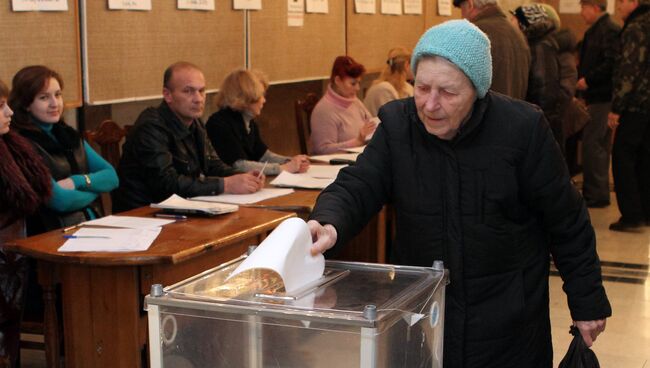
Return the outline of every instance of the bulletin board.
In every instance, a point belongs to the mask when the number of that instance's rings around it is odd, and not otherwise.
[[[82,103],[81,60],[80,55],[78,9],[76,1],[68,1],[68,11],[45,12],[11,12],[11,2],[6,0],[0,8],[0,32],[3,36],[2,47],[0,54],[0,78],[10,87],[11,81],[16,72],[27,65],[45,65],[56,71],[62,76],[64,83],[64,99],[66,107],[79,107]]]
[[[86,82],[84,97],[87,104],[96,105],[156,98],[162,95],[163,72],[169,65],[177,61],[189,61],[199,66],[204,72],[208,91],[217,89],[225,75],[234,69],[245,66],[245,12],[232,10],[230,1],[215,1],[215,11],[177,10],[175,0],[153,1],[152,11],[109,10],[105,0],[87,0],[85,4],[85,10],[82,18],[85,28],[85,64],[84,71]]]
[[[385,15],[380,13],[381,2],[376,0],[376,14],[361,14],[355,12],[354,1],[351,0],[347,2],[347,54],[365,66],[368,71],[373,72],[383,69],[388,51],[393,48],[399,46],[412,50],[425,29],[427,14],[427,10],[430,0],[423,0],[423,10],[422,14]]]
[[[274,0],[276,1],[263,1],[263,10],[250,12],[250,30],[249,61],[251,68],[262,70],[269,78],[271,82],[309,80],[329,77],[332,63],[336,56],[345,55],[345,1],[329,1],[329,12],[325,14],[308,13],[304,15],[303,27],[289,27],[287,21],[287,1]]]

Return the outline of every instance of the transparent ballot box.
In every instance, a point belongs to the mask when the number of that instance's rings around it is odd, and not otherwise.
[[[246,257],[241,257],[164,289],[155,284],[145,302],[148,314],[151,367],[253,367],[442,367],[444,319],[444,295],[447,275],[440,261],[432,268],[326,261],[324,275],[318,280],[290,294],[285,293],[281,278],[270,270],[254,269],[227,280],[229,275]]]

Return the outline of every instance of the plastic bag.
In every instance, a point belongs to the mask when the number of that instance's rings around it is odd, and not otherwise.
[[[588,347],[586,345],[577,327],[571,325],[570,332],[574,337],[570,344],[567,352],[557,368],[600,368],[600,365],[594,352]]]

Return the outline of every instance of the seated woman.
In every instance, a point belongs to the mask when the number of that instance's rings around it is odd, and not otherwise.
[[[13,78],[9,103],[14,109],[14,124],[16,130],[31,141],[49,169],[53,190],[52,198],[40,209],[38,215],[27,219],[27,233],[31,235],[57,228],[78,224],[83,221],[102,216],[101,211],[95,202],[100,193],[109,192],[117,187],[118,179],[114,168],[99,155],[83,140],[78,132],[62,120],[63,106],[62,92],[63,82],[59,74],[45,66],[29,66],[20,70]]]
[[[51,194],[51,185],[48,169],[38,157],[34,149],[28,141],[10,129],[11,118],[13,114],[7,103],[9,92],[6,85],[0,80],[0,189],[0,259],[0,367],[17,367],[20,337],[20,324],[28,266],[26,257],[5,251],[3,247],[7,240],[25,237],[24,218],[36,212],[39,207],[48,200]]]
[[[264,170],[264,175],[276,175],[283,171],[287,171],[293,173],[306,171],[309,166],[309,159],[304,155],[299,155],[292,157],[288,157],[277,154],[268,149],[260,136],[259,129],[254,119],[259,116],[266,100],[264,95],[268,86],[267,80],[260,72],[240,69],[229,74],[222,83],[217,99],[217,104],[220,109],[210,117],[206,124],[207,133],[217,153],[224,162],[243,172]]]
[[[413,75],[410,67],[410,54],[404,47],[398,47],[390,50],[388,54],[387,64],[381,74],[373,83],[367,92],[364,101],[365,105],[373,116],[377,116],[379,108],[389,101],[413,96],[413,87],[408,81],[413,79]]]
[[[360,88],[361,77],[365,71],[364,66],[358,63],[352,58],[348,56],[340,56],[335,59],[331,74],[330,81],[327,91],[314,108],[311,117],[311,149],[313,154],[326,154],[340,152],[347,148],[361,146],[365,144],[368,136],[375,131],[376,124],[372,119],[372,115],[356,95]]]

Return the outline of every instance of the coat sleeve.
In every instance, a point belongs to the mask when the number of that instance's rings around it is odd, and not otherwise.
[[[602,51],[602,59],[591,68],[585,72],[585,79],[589,87],[596,87],[602,85],[606,85],[611,82],[613,69],[617,53],[619,49],[618,36],[619,29],[611,29],[603,30],[602,38],[596,41],[600,43],[598,46]]]
[[[618,57],[613,79],[613,90],[612,111],[618,114],[628,110],[631,106],[628,96],[633,95],[638,92],[635,87],[639,84],[638,79],[644,75],[645,66],[648,61],[650,52],[645,45],[649,42],[645,41],[648,36],[641,27],[639,27],[634,24],[630,24],[622,34],[621,39],[621,51]]]
[[[323,224],[331,224],[337,229],[338,239],[333,251],[336,252],[362,229],[387,201],[390,191],[390,186],[392,173],[388,135],[384,124],[380,124],[377,129],[372,139],[364,151],[358,158],[354,165],[342,169],[334,183],[327,187],[319,196],[310,218],[318,221]]]
[[[541,42],[530,50],[536,55],[532,59],[536,61],[531,67],[528,89],[528,101],[541,107],[547,119],[551,122],[556,122],[560,121],[561,94],[560,81],[560,72],[557,51],[553,46],[545,42]]]
[[[568,298],[569,309],[574,320],[595,320],[605,318],[611,315],[611,308],[602,283],[600,262],[596,250],[595,234],[583,199],[571,182],[562,155],[554,141],[553,136],[543,116],[541,114],[529,138],[528,148],[520,174],[520,180],[523,184],[522,192],[526,202],[541,218],[549,240],[550,252],[564,282],[563,288]]]

